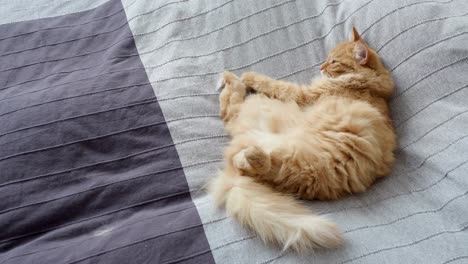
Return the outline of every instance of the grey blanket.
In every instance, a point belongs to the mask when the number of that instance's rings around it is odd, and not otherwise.
[[[34,0],[0,1],[0,263],[385,263],[468,263],[468,73],[468,2],[464,0],[425,1],[349,0],[312,1],[302,0],[107,0]],[[346,245],[339,250],[318,250],[302,256],[265,245],[254,235],[215,207],[202,188],[221,166],[222,151],[228,140],[218,115],[218,94],[215,86],[221,72],[227,69],[239,74],[245,71],[257,71],[278,79],[306,83],[318,73],[318,67],[330,49],[348,37],[351,26],[356,26],[369,44],[379,52],[396,80],[397,90],[390,103],[399,141],[396,164],[393,173],[373,186],[368,192],[333,202],[309,202],[311,209],[328,215],[343,228]]]

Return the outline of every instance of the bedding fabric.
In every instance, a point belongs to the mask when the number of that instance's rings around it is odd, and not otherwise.
[[[468,2],[464,0],[421,1],[349,0],[312,1],[302,0],[79,0],[26,0],[16,1],[0,0],[0,263],[377,263],[468,263],[468,84]],[[390,102],[399,140],[397,160],[393,173],[363,194],[332,202],[309,202],[311,210],[326,214],[342,227],[346,241],[345,247],[335,250],[319,250],[302,256],[265,245],[255,236],[215,207],[202,188],[222,164],[222,151],[228,140],[218,115],[216,83],[220,73],[227,69],[239,74],[245,71],[257,71],[279,79],[305,83],[318,73],[318,67],[332,47],[346,38],[354,24],[369,44],[379,52],[396,79],[397,89]]]

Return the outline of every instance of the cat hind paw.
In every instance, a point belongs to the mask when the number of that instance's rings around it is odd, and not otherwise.
[[[266,173],[270,170],[271,166],[271,161],[270,156],[259,147],[257,146],[251,146],[242,150],[233,157],[234,166],[243,171],[249,173],[258,174],[262,174]]]

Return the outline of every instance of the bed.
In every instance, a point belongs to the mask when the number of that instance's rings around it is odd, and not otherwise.
[[[79,0],[0,0],[0,263],[265,263],[468,263],[468,35],[468,2],[463,0],[422,1],[350,0],[311,1],[303,0]],[[356,26],[370,45],[378,51],[395,78],[397,89],[390,103],[399,141],[396,164],[393,173],[365,193],[334,202],[309,202],[311,210],[327,215],[341,226],[347,243],[338,250],[322,250],[300,255],[264,245],[258,238],[215,207],[202,188],[222,165],[222,151],[228,140],[218,115],[218,93],[215,86],[220,73],[227,69],[239,74],[245,71],[257,71],[279,79],[305,83],[318,73],[318,67],[333,46],[347,38],[352,26]]]

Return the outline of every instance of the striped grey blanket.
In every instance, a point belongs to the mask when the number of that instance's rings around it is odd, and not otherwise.
[[[0,0],[0,263],[380,263],[468,263],[468,17],[468,2],[464,0],[341,0],[319,1],[295,0],[18,0]],[[315,75],[328,50],[346,38],[354,24],[371,46],[378,50],[395,77],[397,90],[390,103],[399,138],[398,159],[393,173],[366,193],[334,202],[310,202],[310,207],[317,212],[326,213],[341,226],[345,234],[346,246],[337,250],[320,250],[301,256],[266,246],[256,237],[214,207],[211,200],[201,189],[221,165],[222,150],[228,140],[218,115],[216,80],[224,68],[239,73],[251,70],[282,79],[304,83]]]

